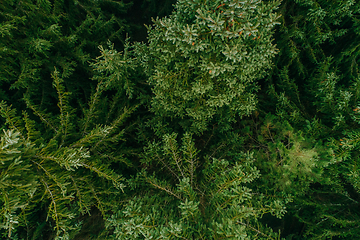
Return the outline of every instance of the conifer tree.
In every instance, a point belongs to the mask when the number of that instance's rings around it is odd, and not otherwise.
[[[222,239],[278,239],[279,235],[260,221],[265,213],[281,218],[286,211],[285,204],[292,199],[272,197],[253,183],[262,175],[254,165],[256,159],[253,153],[240,150],[244,140],[233,127],[232,123],[251,113],[255,109],[257,85],[256,81],[266,75],[266,70],[271,68],[271,60],[277,51],[272,42],[272,30],[278,17],[274,12],[279,3],[266,4],[260,1],[205,1],[179,0],[174,11],[169,17],[154,20],[154,26],[149,27],[149,44],[135,44],[134,52],[148,79],[152,92],[150,96],[144,96],[149,109],[153,112],[153,118],[139,126],[139,140],[146,143],[141,159],[141,171],[128,183],[132,190],[128,192],[129,200],[120,205],[118,210],[108,221],[108,226],[113,234],[114,239]]]
[[[338,237],[353,239],[360,235],[358,225],[360,190],[358,161],[360,132],[358,126],[360,117],[358,52],[360,4],[352,0],[341,1],[297,0],[270,1],[252,0],[178,0],[171,16],[153,19],[154,24],[148,27],[148,42],[131,44],[123,39],[124,20],[118,18],[130,6],[122,1],[0,0],[0,124],[0,231],[1,237],[11,239],[75,239],[82,226],[81,220],[97,208],[108,226],[97,239],[281,239],[334,239]],[[108,39],[125,50],[120,53]]]
[[[138,50],[139,58],[141,58],[153,93],[151,100],[151,108],[154,113],[161,118],[183,118],[182,124],[184,129],[192,129],[192,131],[203,132],[207,127],[212,118],[217,118],[224,126],[235,120],[236,116],[248,115],[255,109],[256,101],[255,94],[257,90],[256,80],[264,77],[271,66],[271,60],[277,51],[272,42],[272,29],[277,23],[278,15],[273,12],[278,3],[265,4],[260,1],[195,1],[179,0],[171,16],[155,20],[153,26],[149,28],[149,46],[139,45]]]
[[[355,1],[330,1],[306,0],[302,1],[283,1],[280,10],[282,23],[276,36],[276,42],[279,49],[279,54],[276,59],[276,66],[269,76],[268,87],[259,106],[263,111],[270,111],[288,122],[296,131],[300,130],[308,143],[314,142],[319,147],[333,152],[331,157],[321,156],[324,163],[321,177],[313,180],[308,190],[304,189],[303,194],[294,199],[294,204],[289,208],[291,213],[299,219],[304,225],[302,232],[289,231],[294,237],[314,239],[331,239],[335,237],[343,237],[347,239],[353,239],[359,236],[359,231],[357,223],[359,214],[358,207],[359,197],[357,159],[358,152],[357,147],[358,125],[357,119],[359,74],[358,61],[358,43],[359,33],[358,28],[360,5]]]
[[[18,111],[2,101],[0,105],[0,113],[6,123],[1,136],[0,167],[1,185],[0,214],[0,234],[10,239],[47,239],[73,239],[75,235],[81,228],[81,223],[78,218],[82,215],[91,214],[91,208],[96,206],[104,217],[112,210],[112,206],[123,192],[125,185],[124,178],[111,165],[116,164],[131,168],[132,164],[124,155],[128,149],[123,142],[125,133],[131,130],[131,124],[125,128],[122,124],[137,107],[122,99],[127,98],[123,82],[129,82],[125,74],[116,77],[117,71],[124,73],[130,71],[132,65],[122,57],[123,61],[119,61],[115,70],[111,71],[107,67],[112,58],[117,59],[120,54],[114,49],[103,49],[101,57],[92,65],[95,73],[94,79],[98,84],[88,103],[83,109],[74,109],[70,104],[71,93],[66,88],[60,72],[56,68],[52,75],[54,88],[58,95],[58,105],[59,113],[55,115],[43,111],[25,95],[26,103],[29,109],[22,112],[22,116],[18,116]],[[117,93],[110,98],[109,90],[118,89]],[[37,117],[40,124],[35,122],[30,116]],[[45,132],[40,133],[39,128]],[[80,112],[80,116],[75,115]]]
[[[124,40],[122,34],[126,26],[123,20],[114,16],[126,12],[128,5],[120,1],[82,1],[43,0],[39,1],[29,0],[20,1],[16,0],[1,0],[0,5],[0,52],[1,56],[0,73],[0,84],[1,88],[0,99],[10,101],[13,106],[19,109],[25,109],[25,105],[22,100],[24,92],[30,96],[34,102],[43,110],[56,111],[56,93],[52,87],[51,73],[57,68],[61,74],[65,85],[73,95],[84,104],[88,101],[91,94],[91,88],[95,86],[89,80],[92,76],[92,71],[87,62],[99,55],[98,46],[107,44],[108,40],[116,42],[120,47]]]
[[[142,238],[171,239],[278,239],[279,235],[260,223],[259,220],[265,213],[269,213],[280,218],[285,212],[284,201],[275,200],[259,192],[253,192],[250,183],[260,176],[259,171],[253,165],[254,158],[252,153],[234,153],[229,160],[223,159],[217,159],[207,155],[204,160],[200,151],[196,149],[191,134],[187,133],[181,138],[182,144],[178,144],[176,133],[169,135],[165,135],[162,142],[153,142],[145,149],[142,161],[148,168],[138,174],[137,178],[130,182],[130,186],[138,189],[136,195],[129,200],[121,209],[108,220],[108,225],[114,232],[114,239],[138,239]]]

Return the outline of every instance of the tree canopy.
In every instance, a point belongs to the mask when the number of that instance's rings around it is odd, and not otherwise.
[[[284,0],[280,1],[260,0],[132,0],[0,0],[0,224],[0,236],[5,239],[281,239],[356,239],[359,235],[360,170],[358,160],[360,140],[360,77],[359,73],[360,3],[353,0]]]

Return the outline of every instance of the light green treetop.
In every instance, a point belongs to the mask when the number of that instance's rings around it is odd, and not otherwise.
[[[164,117],[178,117],[189,119],[193,130],[201,132],[205,130],[208,122],[215,115],[226,116],[230,122],[236,114],[241,116],[247,115],[255,109],[256,99],[254,93],[257,89],[254,81],[265,76],[267,71],[271,66],[271,60],[277,51],[272,42],[272,30],[278,17],[273,11],[278,6],[278,2],[267,4],[260,1],[222,1],[180,0],[175,7],[176,9],[171,16],[154,20],[154,26],[149,28],[149,46],[139,45],[138,51],[149,76],[149,81],[154,95],[151,102],[151,108],[157,114]]]

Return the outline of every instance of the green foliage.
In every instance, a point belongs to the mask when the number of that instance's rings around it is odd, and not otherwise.
[[[259,180],[259,186],[274,194],[278,194],[283,197],[288,195],[292,197],[305,194],[308,189],[310,184],[319,181],[322,177],[323,169],[331,164],[336,162],[332,149],[324,147],[322,143],[309,138],[305,138],[303,133],[294,129],[289,122],[271,114],[251,120],[243,120],[242,122],[247,138],[245,142],[248,148],[252,149],[256,154],[256,158],[259,160],[257,164],[262,173],[267,177]]]
[[[271,109],[279,117],[286,120],[294,129],[302,131],[308,146],[315,146],[326,154],[318,155],[319,160],[323,161],[321,177],[316,177],[308,190],[294,199],[294,205],[288,209],[305,224],[303,236],[312,239],[328,239],[339,237],[350,239],[356,238],[359,234],[356,224],[359,214],[357,207],[359,193],[356,187],[356,166],[358,165],[356,143],[358,128],[357,117],[358,95],[358,56],[357,40],[359,36],[358,23],[359,3],[352,1],[333,1],[329,2],[310,0],[308,1],[284,1],[279,9],[282,16],[278,34],[276,38],[280,53],[276,60],[276,66],[269,78],[269,85],[266,96],[261,104],[263,110]]]
[[[29,163],[29,159],[33,153],[33,147],[30,142],[20,138],[18,132],[4,130],[1,139],[1,154],[0,152],[1,160],[1,194],[2,198],[1,201],[2,205],[1,214],[1,227],[8,231],[7,236],[10,237],[14,229],[14,225],[16,225],[23,214],[22,209],[24,209],[30,204],[29,200],[37,189],[36,175],[30,171],[31,166]],[[22,177],[26,174],[27,178]]]
[[[50,224],[55,229],[56,239],[68,239],[80,230],[81,223],[77,220],[80,214],[90,213],[90,209],[96,205],[101,212],[103,216],[110,210],[115,197],[123,191],[124,185],[123,178],[111,168],[111,164],[120,163],[131,166],[130,162],[124,157],[123,150],[120,146],[126,130],[121,127],[125,120],[134,111],[134,107],[126,108],[126,104],[117,97],[110,101],[103,97],[107,90],[115,85],[115,83],[108,83],[106,88],[103,88],[104,82],[99,82],[96,90],[81,118],[75,116],[76,109],[71,108],[69,104],[70,93],[66,91],[63,80],[58,77],[62,74],[55,69],[53,76],[53,85],[58,95],[58,102],[59,114],[52,116],[41,110],[28,99],[26,102],[32,113],[38,116],[47,134],[41,136],[37,129],[37,125],[24,110],[22,119],[16,116],[16,110],[11,108],[3,101],[0,105],[0,111],[10,129],[5,131],[1,139],[1,170],[2,182],[1,186],[2,196],[1,220],[2,228],[6,229],[9,238],[14,235],[11,233],[23,226],[27,230],[18,234],[22,237],[38,234],[33,223],[29,221],[41,206],[46,206],[47,219],[51,219]],[[108,110],[108,119],[98,119],[95,111],[100,106]],[[93,69],[102,72],[101,66],[105,64],[106,59],[99,59]],[[46,219],[39,219],[39,224]],[[116,84],[121,86],[121,82]],[[109,125],[104,125],[107,121]]]
[[[249,184],[260,176],[259,171],[252,164],[254,160],[252,153],[238,153],[234,160],[235,164],[230,164],[226,159],[217,159],[207,156],[204,160],[198,156],[199,152],[195,147],[191,134],[185,133],[180,147],[177,142],[177,134],[165,135],[162,143],[156,142],[151,143],[146,147],[142,161],[149,170],[140,172],[136,179],[132,180],[132,185],[140,190],[141,194],[129,200],[122,209],[108,220],[108,226],[114,229],[115,239],[137,239],[141,238],[172,239],[277,239],[278,235],[260,224],[258,220],[267,212],[279,217],[283,216],[285,209],[282,202],[273,200],[258,192],[252,192]]]
[[[265,76],[271,65],[271,60],[277,51],[272,42],[272,29],[277,23],[278,14],[273,13],[279,3],[266,4],[260,1],[229,1],[224,3],[220,1],[213,1],[206,4],[202,1],[189,1],[185,0],[178,2],[172,15],[154,21],[154,26],[149,28],[149,46],[140,45],[137,50],[148,77],[148,81],[152,88],[153,96],[151,102],[151,110],[161,117],[183,118],[184,129],[201,132],[206,129],[210,120],[216,115],[225,122],[233,122],[236,115],[249,115],[255,108],[256,101],[255,94],[257,88],[255,81]]]
[[[341,1],[297,0],[269,1],[237,0],[178,0],[170,16],[155,19],[148,28],[148,42],[132,43],[121,34],[127,26],[123,17],[132,22],[130,34],[138,39],[145,39],[145,34],[136,27],[149,14],[163,14],[170,9],[171,0],[158,1],[148,0],[133,2],[134,9],[146,9],[140,18],[133,12],[125,13],[132,1],[42,0],[0,0],[0,113],[1,117],[0,166],[0,233],[3,238],[12,239],[278,239],[356,239],[359,235],[360,170],[358,161],[360,140],[359,20],[360,3],[352,0]]]
[[[92,70],[86,63],[98,55],[97,47],[102,44],[106,44],[109,39],[120,45],[123,40],[122,32],[125,26],[124,21],[114,16],[125,12],[128,6],[121,1],[78,1],[72,0],[66,1],[58,0],[50,1],[46,0],[42,1],[27,0],[23,1],[16,0],[12,1],[2,0],[0,4],[0,54],[2,61],[0,65],[0,83],[1,89],[0,98],[12,102],[13,106],[20,110],[25,108],[23,102],[19,101],[24,93],[32,97],[33,101],[42,109],[55,110],[56,94],[52,89],[50,76],[55,67],[61,73],[59,77],[63,80],[65,85],[74,96],[82,100],[82,103],[86,103],[90,94]]]

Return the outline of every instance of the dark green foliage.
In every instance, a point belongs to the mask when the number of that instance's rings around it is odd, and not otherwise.
[[[88,214],[95,204],[103,216],[110,210],[116,198],[122,192],[125,185],[122,177],[111,168],[111,164],[120,163],[126,166],[133,165],[124,155],[125,151],[121,146],[123,141],[124,135],[128,130],[122,127],[124,122],[135,109],[122,100],[121,91],[110,100],[104,97],[105,93],[116,86],[124,87],[120,80],[127,81],[127,77],[114,79],[111,77],[117,73],[110,70],[111,74],[106,78],[103,67],[107,64],[109,50],[115,58],[116,51],[110,49],[103,52],[102,56],[94,65],[94,71],[99,72],[98,85],[89,102],[88,106],[83,108],[81,116],[75,116],[76,110],[69,105],[69,99],[70,93],[66,91],[61,75],[56,69],[52,75],[53,79],[53,86],[58,94],[58,102],[59,114],[52,117],[28,100],[26,102],[33,115],[37,115],[47,133],[41,136],[34,121],[30,119],[27,112],[23,112],[24,119],[17,117],[15,110],[1,102],[0,111],[6,122],[7,127],[11,129],[4,132],[2,136],[1,170],[2,180],[2,207],[1,212],[2,226],[7,232],[8,237],[13,236],[12,232],[20,226],[27,230],[17,233],[19,237],[24,238],[38,234],[34,224],[50,219],[57,238],[71,238],[80,228],[80,223],[76,220],[79,214]],[[42,217],[34,222],[29,222],[42,206],[46,206],[47,218]],[[107,118],[101,115],[105,112],[96,111],[101,108],[107,112]],[[123,60],[124,66],[129,62]],[[15,189],[9,190],[10,186]]]
[[[302,131],[297,131],[285,120],[280,120],[276,115],[268,114],[265,116],[255,116],[251,119],[242,121],[244,132],[247,136],[245,141],[246,145],[244,148],[253,150],[257,159],[257,164],[266,178],[260,179],[259,186],[274,194],[279,194],[283,196],[293,196],[303,195],[309,187],[309,184],[317,181],[322,178],[323,168],[335,162],[336,160],[331,149],[324,147],[322,143],[304,137]]]
[[[158,17],[162,17],[170,15],[173,9],[173,6],[176,2],[176,0],[135,0],[131,1],[129,0],[126,2],[131,2],[132,4],[128,10],[125,16],[127,23],[128,28],[125,31],[129,33],[129,37],[134,41],[141,42],[146,42],[148,37],[146,25],[152,24],[152,19]]]
[[[357,116],[359,75],[358,60],[358,43],[359,33],[358,28],[360,5],[354,1],[284,1],[279,9],[282,16],[278,34],[276,38],[279,54],[276,60],[276,66],[269,78],[268,97],[263,99],[262,109],[268,111],[269,107],[277,116],[287,120],[294,129],[302,131],[308,145],[312,143],[321,148],[333,151],[331,159],[323,154],[321,158],[325,165],[320,178],[313,179],[313,183],[307,191],[303,190],[304,195],[296,197],[290,211],[306,224],[302,235],[310,239],[328,239],[338,236],[353,239],[359,236],[357,225],[359,213],[357,209],[359,199],[356,176],[358,162],[357,157],[356,143],[358,128]],[[273,103],[272,107],[267,103]]]
[[[71,0],[67,1],[57,0],[52,1],[46,0],[39,1],[29,0],[22,1],[14,0],[1,0],[0,5],[0,53],[2,63],[0,67],[0,73],[1,99],[10,100],[19,110],[24,108],[23,102],[19,102],[25,92],[42,110],[46,108],[53,112],[57,94],[52,89],[50,76],[55,67],[60,73],[65,85],[72,93],[74,98],[86,99],[83,103],[87,101],[90,94],[91,83],[89,81],[93,73],[86,62],[98,56],[98,45],[105,44],[110,40],[119,43],[123,42],[122,32],[124,28],[124,21],[114,16],[126,11],[127,5],[119,1],[77,1]]]
[[[0,1],[0,112],[1,116],[0,167],[0,233],[3,238],[16,239],[278,239],[357,239],[359,235],[360,170],[358,166],[360,135],[359,127],[360,111],[359,40],[360,4],[352,0],[341,1],[297,0],[270,1],[240,0],[178,0],[171,13],[173,1],[138,0],[134,1],[42,0]],[[124,29],[137,40],[146,41],[133,43],[124,39]],[[150,24],[150,16],[158,16],[144,33],[140,26],[144,23]]]

